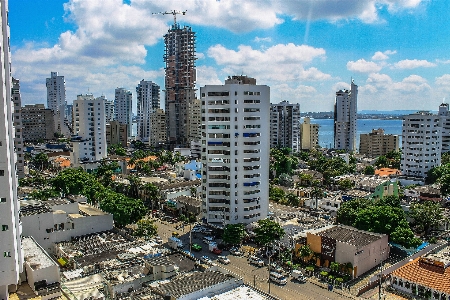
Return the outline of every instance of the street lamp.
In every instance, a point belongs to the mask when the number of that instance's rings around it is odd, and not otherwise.
[[[383,276],[382,272],[383,256],[385,252],[384,250],[383,252],[381,252],[380,266],[379,281],[379,295],[378,299],[381,300],[382,298],[381,299],[382,293],[382,274]]]

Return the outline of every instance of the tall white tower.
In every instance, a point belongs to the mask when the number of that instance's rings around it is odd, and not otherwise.
[[[144,142],[149,142],[150,137],[152,128],[151,127],[151,118],[152,114],[156,112],[160,105],[160,87],[156,84],[150,81],[141,80],[136,88],[137,98],[137,138]]]
[[[263,85],[256,85],[256,80],[245,76],[234,76],[225,81],[225,85],[208,85],[200,89],[202,105],[202,147],[203,181],[202,186],[203,214],[208,223],[214,223],[220,226],[237,223],[243,223],[247,224],[267,217],[269,204],[269,125],[270,103],[270,87]]]
[[[74,132],[78,137],[72,140],[73,146],[73,150],[71,153],[71,161],[75,167],[84,161],[97,161],[107,157],[106,129],[105,104],[105,98],[103,97],[94,98],[92,94],[87,94],[85,95],[78,95],[77,98],[73,103],[73,114],[75,119],[74,126]]]
[[[65,114],[67,102],[66,101],[66,96],[65,81],[64,76],[59,76],[57,72],[51,72],[51,78],[46,78],[47,96],[47,107],[53,111],[54,115],[55,131],[59,133],[68,134],[68,130],[66,127],[64,122],[66,118]]]
[[[352,80],[351,85],[351,90],[339,90],[336,95],[334,110],[334,148],[346,150],[351,152],[356,150],[357,118],[357,99],[358,87]]]
[[[11,80],[10,59],[8,13],[8,0],[0,0],[0,5],[1,31],[2,37],[0,41],[0,66],[1,70],[0,75],[1,88],[0,103],[0,202],[0,223],[1,227],[0,236],[0,299],[8,299],[8,285],[17,285],[19,280],[19,273],[22,272],[23,264],[23,252],[21,246],[21,227],[19,219],[19,205],[17,197],[17,180],[15,167],[16,163],[16,157],[14,151],[14,130],[12,117],[13,113],[11,97],[11,92],[12,84]]]
[[[117,88],[115,89],[114,112],[114,119],[120,123],[128,125],[127,130],[127,136],[129,139],[132,135],[132,92],[123,88]]]

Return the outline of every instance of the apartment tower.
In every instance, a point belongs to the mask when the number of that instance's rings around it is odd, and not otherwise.
[[[24,164],[24,155],[23,132],[22,119],[21,106],[20,83],[18,79],[12,78],[12,90],[11,92],[12,96],[12,100],[14,108],[13,117],[13,123],[15,131],[14,145],[17,158],[17,174],[19,178],[25,177]]]
[[[188,147],[188,143],[187,112],[189,102],[195,99],[195,87],[196,75],[195,62],[196,58],[195,53],[195,32],[192,31],[191,27],[185,26],[181,29],[180,25],[175,22],[164,37],[165,47],[164,59],[165,65],[165,107],[166,117],[167,139],[168,146],[171,150],[176,147]]]
[[[340,150],[345,150],[351,152],[357,151],[356,145],[357,123],[357,99],[358,87],[352,79],[350,90],[339,90],[336,94],[334,109],[334,148]]]
[[[19,282],[19,275],[23,270],[23,253],[21,243],[21,224],[19,218],[19,211],[20,209],[17,196],[17,190],[18,186],[15,165],[16,167],[16,156],[14,152],[14,139],[15,133],[13,125],[13,107],[11,100],[12,83],[10,66],[11,64],[9,43],[8,6],[8,0],[0,0],[0,5],[1,31],[2,37],[0,41],[0,68],[2,68],[0,75],[1,89],[2,93],[0,97],[0,184],[0,223],[2,229],[0,233],[0,299],[8,299],[9,295],[9,288],[17,286]]]
[[[312,124],[309,117],[305,117],[300,129],[301,135],[301,149],[304,150],[311,150],[316,149],[319,145],[319,125],[317,124]]]
[[[385,134],[382,128],[375,130],[374,128],[371,133],[363,134],[360,135],[360,140],[359,153],[367,156],[368,157],[375,158],[386,154],[392,151],[398,151],[399,147],[399,135]]]
[[[127,132],[127,136],[129,139],[132,135],[132,92],[123,88],[117,88],[115,89],[114,112],[114,119],[120,123],[128,125]]]
[[[270,147],[274,148],[278,147],[283,148],[290,148],[294,152],[298,152],[300,149],[300,104],[291,104],[287,101],[283,101],[277,104],[271,104],[270,123]]]
[[[58,72],[51,72],[50,78],[46,78],[47,96],[47,107],[53,111],[54,117],[55,132],[60,133],[67,135],[69,133],[66,125],[65,127],[65,121],[66,117],[65,114],[67,102],[66,99],[66,94],[65,81],[64,76],[58,75]]]
[[[267,218],[268,212],[269,172],[269,149],[270,87],[263,85],[256,85],[256,80],[245,76],[234,76],[228,78],[223,85],[207,85],[200,89],[202,108],[202,151],[201,155],[203,168],[202,199],[202,212],[207,222],[221,226],[228,224],[243,223],[247,224],[258,220]]]
[[[442,148],[441,153],[450,152],[450,121],[449,104],[447,103],[442,103],[439,107],[438,115],[440,119],[440,124],[442,135]]]
[[[136,88],[137,98],[137,138],[145,143],[149,142],[152,129],[151,124],[151,115],[159,108],[160,104],[160,88],[157,84],[150,81],[141,80]]]

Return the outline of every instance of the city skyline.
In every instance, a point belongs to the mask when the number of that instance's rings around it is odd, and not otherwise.
[[[450,25],[445,13],[450,7],[448,1],[406,0],[401,1],[383,0],[353,0],[320,2],[312,0],[304,0],[281,2],[276,0],[263,2],[257,1],[236,2],[212,1],[151,1],[139,0],[81,1],[46,0],[24,4],[12,1],[9,6],[9,21],[11,28],[12,76],[20,80],[23,104],[46,103],[45,78],[53,71],[65,77],[68,103],[72,103],[78,94],[92,93],[96,96],[104,95],[110,100],[114,99],[114,88],[121,87],[131,91],[143,78],[164,87],[164,36],[173,22],[173,16],[156,13],[175,10],[187,13],[177,15],[177,24],[191,26],[197,36],[197,95],[200,87],[213,84],[222,84],[226,76],[243,74],[257,79],[258,84],[271,86],[271,103],[277,103],[286,100],[292,103],[300,103],[302,111],[332,111],[336,90],[348,89],[351,77],[359,87],[358,110],[374,109],[385,110],[398,109],[435,110],[445,97],[450,97],[450,55],[447,50],[450,38],[445,31]],[[160,107],[164,107],[163,92]],[[137,96],[133,93],[133,104]]]

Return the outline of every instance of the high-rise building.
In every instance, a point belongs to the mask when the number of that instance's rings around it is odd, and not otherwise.
[[[56,132],[68,135],[68,131],[65,125],[65,121],[66,117],[65,113],[67,104],[66,99],[66,94],[65,81],[64,76],[58,75],[58,72],[51,72],[51,78],[46,78],[47,96],[47,107],[53,111],[55,120],[54,123]]]
[[[255,78],[253,84],[248,84],[250,78],[243,76],[234,76],[225,81],[225,85],[207,85],[200,89],[202,105],[202,154],[203,176],[202,191],[203,205],[202,210],[207,222],[222,226],[227,224],[242,223],[248,224],[261,219],[267,218],[269,205],[268,201],[269,183],[269,142],[270,88],[265,85],[256,85]]]
[[[129,139],[132,135],[132,92],[123,88],[115,88],[114,113],[114,120],[118,121],[122,124],[127,124],[128,128],[126,129],[128,130],[127,135]]]
[[[54,122],[53,113],[51,109],[45,108],[44,104],[36,104],[34,105],[26,105],[21,109],[23,133],[22,136],[25,142],[45,141],[50,140],[54,138],[55,129]]]
[[[0,218],[2,230],[0,232],[0,299],[8,299],[8,286],[16,286],[19,282],[19,275],[22,271],[24,262],[21,241],[21,224],[19,218],[19,211],[20,209],[17,196],[17,190],[18,186],[15,168],[16,164],[16,156],[14,153],[14,138],[15,134],[13,124],[13,107],[11,100],[12,83],[10,66],[9,27],[7,18],[8,12],[8,0],[0,0],[0,7],[1,31],[2,37],[0,41],[0,68],[2,68],[0,75],[0,81],[2,93],[0,97],[0,196]]]
[[[24,155],[23,132],[22,119],[21,106],[20,83],[18,79],[12,78],[12,92],[11,90],[13,104],[14,108],[13,117],[13,123],[15,130],[14,146],[17,158],[17,174],[19,178],[25,177],[24,162]]]
[[[440,165],[441,161],[442,139],[442,129],[440,125],[440,116],[425,111],[421,111],[416,113],[404,116],[402,127],[402,146],[401,171],[403,175],[424,178],[427,176],[427,172],[432,168]]]
[[[449,104],[447,103],[442,103],[439,107],[438,115],[440,119],[440,124],[442,135],[442,148],[441,152],[442,154],[450,151],[450,121]]]
[[[150,81],[141,80],[136,88],[137,98],[137,138],[143,142],[149,142],[152,129],[151,126],[151,116],[160,106],[160,87],[156,84]]]
[[[69,128],[72,128],[73,120],[73,104],[67,104],[66,107],[65,116],[66,114],[66,120],[68,124]]]
[[[201,136],[201,102],[198,98],[193,100],[189,101],[188,106],[187,120],[188,136],[188,140],[191,145],[192,143],[190,142],[197,142],[200,140]]]
[[[305,117],[303,123],[302,123],[300,128],[301,136],[301,149],[304,150],[311,150],[316,149],[319,145],[319,125],[317,124],[312,124],[309,117]]]
[[[391,151],[398,151],[399,147],[399,136],[390,134],[384,134],[384,130],[380,128],[376,130],[374,128],[371,133],[363,134],[360,135],[360,142],[359,153],[367,156],[373,158],[385,155]]]
[[[74,126],[74,130],[76,137],[72,138],[73,150],[71,153],[71,161],[74,167],[79,166],[81,162],[96,161],[106,158],[107,154],[106,132],[105,109],[105,100],[102,96],[95,99],[92,94],[88,94],[84,95],[78,95],[76,100],[73,101]]]
[[[290,148],[294,152],[298,152],[300,149],[300,104],[291,104],[287,101],[283,101],[277,104],[271,104],[270,121],[270,147],[274,148],[278,147],[283,148]]]
[[[105,112],[106,122],[110,122],[114,120],[114,102],[112,99],[111,101],[106,99],[106,96],[105,98]]]
[[[158,108],[151,116],[151,127],[152,129],[150,133],[150,138],[149,142],[150,146],[154,147],[158,149],[164,148],[165,144],[167,140],[166,121],[166,115],[164,111],[165,110]]]
[[[122,124],[117,121],[110,121],[110,122],[106,124],[106,140],[108,147],[119,144],[126,149],[128,140],[127,135],[127,126],[126,124]]]
[[[345,150],[351,152],[356,151],[357,117],[357,99],[358,87],[352,80],[351,85],[351,90],[339,90],[336,94],[334,109],[334,149]]]
[[[176,147],[189,147],[188,134],[189,136],[187,125],[187,111],[188,103],[195,99],[195,87],[196,75],[195,62],[196,58],[195,53],[195,34],[190,27],[186,26],[182,28],[175,22],[164,37],[165,47],[164,61],[165,63],[165,106],[168,147],[172,149]]]

